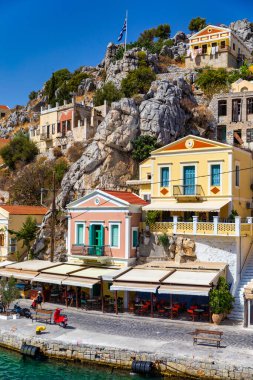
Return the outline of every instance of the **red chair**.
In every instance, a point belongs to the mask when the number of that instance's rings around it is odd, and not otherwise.
[[[159,316],[165,316],[166,314],[166,310],[161,306],[157,309],[158,315]]]
[[[195,311],[194,313],[194,309],[188,309],[187,312],[190,317],[191,317],[192,321],[195,321],[195,318],[199,316],[198,315]]]
[[[150,308],[149,305],[144,304],[144,306],[143,304],[137,312],[138,314],[143,315],[148,314]]]
[[[128,312],[130,313],[134,313],[135,311],[135,307],[133,303],[130,303],[128,306]]]

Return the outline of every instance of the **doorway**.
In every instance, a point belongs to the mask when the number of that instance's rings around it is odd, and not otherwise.
[[[89,254],[92,255],[102,256],[104,252],[104,228],[102,224],[91,224],[89,230],[89,246],[90,246],[89,250]]]
[[[183,170],[183,181],[184,191],[184,195],[194,195],[195,193],[195,166],[185,166]]]

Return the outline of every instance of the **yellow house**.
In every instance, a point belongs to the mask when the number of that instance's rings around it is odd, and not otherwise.
[[[208,25],[200,31],[193,35],[189,39],[189,47],[185,61],[186,67],[191,69],[201,67],[209,66],[213,67],[236,68],[241,66],[245,60],[251,60],[252,58],[250,49],[243,42],[231,29],[212,25]]]
[[[36,219],[38,225],[41,224],[43,218],[47,211],[47,208],[39,206],[8,205],[1,205],[0,208],[0,261],[6,260],[8,258],[12,258],[14,254],[18,252],[21,256],[25,252],[25,248],[22,241],[17,241],[14,235],[10,235],[8,230],[19,231],[26,220],[28,216],[30,216]]]
[[[249,92],[247,91],[253,92],[253,81],[249,81],[241,79],[238,79],[238,80],[231,84],[231,91],[234,92]]]
[[[150,157],[140,164],[139,175],[139,180],[128,181],[127,185],[138,186],[140,190],[140,195],[143,199],[152,201],[149,205],[144,207],[143,210],[161,210],[161,221],[171,220],[174,215],[186,220],[196,216],[201,220],[212,222],[214,216],[227,220],[231,214],[235,212],[242,218],[250,217],[252,204],[253,164],[251,152],[226,144],[190,135],[152,152]]]

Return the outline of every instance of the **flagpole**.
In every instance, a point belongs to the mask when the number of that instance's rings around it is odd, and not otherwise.
[[[126,51],[127,38],[128,26],[128,10],[126,10],[126,25],[125,40],[125,53]]]

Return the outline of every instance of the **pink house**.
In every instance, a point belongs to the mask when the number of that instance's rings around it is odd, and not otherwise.
[[[97,260],[101,262],[124,265],[130,265],[135,262],[137,247],[139,243],[139,224],[141,220],[141,207],[148,204],[134,193],[122,191],[95,190],[79,199],[67,205],[68,215],[68,226],[67,249],[70,260],[76,259],[85,260]]]

